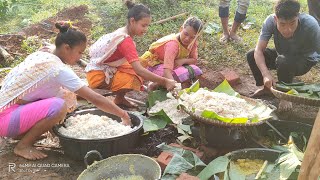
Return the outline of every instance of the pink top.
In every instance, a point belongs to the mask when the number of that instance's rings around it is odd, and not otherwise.
[[[163,61],[164,67],[165,68],[172,70],[174,69],[174,61],[178,55],[179,51],[179,43],[176,41],[172,40],[159,47],[154,50],[154,54],[157,54],[159,60]],[[198,58],[197,43],[195,43],[192,48],[190,53],[189,58],[193,58],[197,60]]]

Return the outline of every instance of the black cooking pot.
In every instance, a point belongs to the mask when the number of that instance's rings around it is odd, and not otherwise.
[[[221,127],[203,124],[201,128],[198,124],[197,126],[191,127],[192,133],[195,138],[200,140],[200,136],[202,136],[206,142],[208,146],[216,148],[240,148],[242,147],[244,142],[243,139],[243,134],[242,132],[247,128],[245,127]],[[199,132],[202,130],[203,128],[203,132]]]
[[[288,141],[289,137],[292,132],[298,133],[298,134],[302,135],[308,140],[311,134],[312,129],[312,125],[300,122],[292,121],[276,120],[272,120],[267,123],[254,127],[248,127],[251,128],[256,128],[251,130],[250,132],[255,132],[252,134],[248,133],[246,138],[249,142],[247,143],[247,147],[264,147],[271,148],[270,144],[269,146],[260,142],[259,144],[259,139],[261,139],[261,137],[268,138],[273,141],[277,141],[280,144],[286,144]],[[295,139],[295,143],[298,147],[299,149],[303,149],[305,141],[297,137],[297,139]],[[270,137],[270,133],[271,131],[274,133],[271,133],[274,137],[272,138]]]
[[[277,120],[276,120],[269,121],[269,123],[278,130],[281,134],[287,138],[288,138],[291,132],[301,132],[307,138],[305,139],[309,139],[312,129],[313,126],[312,125],[300,122],[293,121]],[[268,131],[272,129],[267,123],[261,125],[256,127],[258,129],[259,133],[264,134]]]
[[[253,130],[257,131],[261,137],[266,136],[269,130],[274,130],[266,123],[260,125],[251,127],[220,127],[209,125],[202,125],[203,132],[203,136],[208,146],[218,148],[239,148],[258,147],[262,147],[258,144],[252,142],[251,137],[252,136],[249,132]],[[312,125],[300,122],[291,121],[275,120],[269,120],[268,123],[278,130],[287,140],[291,132],[304,133],[302,134],[307,138],[305,139],[309,139],[312,129]],[[200,139],[200,125],[197,125],[191,128],[193,136],[197,139]],[[279,141],[281,138],[279,136]]]
[[[95,150],[100,152],[103,158],[106,158],[114,155],[128,153],[130,149],[134,148],[136,145],[142,132],[143,122],[142,118],[139,115],[128,112],[132,122],[133,126],[136,126],[134,130],[127,134],[110,138],[104,139],[78,139],[66,136],[60,133],[58,130],[64,124],[54,126],[53,131],[58,136],[61,145],[66,155],[76,160],[83,160],[88,151]],[[116,116],[102,111],[98,109],[94,108],[95,109],[88,109],[75,112],[66,118],[66,119],[72,116],[81,115],[90,113],[95,115],[106,116],[118,121],[118,122],[122,122],[120,118]]]

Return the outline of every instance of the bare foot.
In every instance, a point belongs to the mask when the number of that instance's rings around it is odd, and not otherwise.
[[[219,39],[219,41],[221,44],[226,44],[229,40],[230,36],[226,34],[222,34],[224,35]]]
[[[265,95],[267,95],[271,94],[270,90],[264,87],[262,88],[257,90],[249,97],[253,98],[258,97]]]
[[[243,39],[239,36],[236,34],[232,35],[230,35],[230,40],[235,43],[242,43]]]
[[[118,98],[119,99],[115,98],[114,101],[115,104],[121,106],[121,105],[126,107],[129,108],[137,108],[138,106],[138,105],[125,99],[126,98],[120,98],[122,99]]]
[[[14,153],[17,155],[29,160],[35,160],[42,159],[47,157],[48,156],[35,148],[31,146],[21,147],[20,148],[18,144],[14,149]]]
[[[292,102],[284,100],[280,100],[279,107],[278,109],[280,112],[289,111],[293,108],[292,103]]]

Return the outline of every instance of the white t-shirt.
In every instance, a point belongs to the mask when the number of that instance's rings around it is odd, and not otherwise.
[[[32,102],[40,99],[44,99],[53,97],[57,96],[59,92],[62,87],[71,91],[72,92],[78,91],[81,87],[85,86],[85,83],[74,73],[72,69],[66,66],[60,68],[59,74],[56,76],[51,75],[51,76],[46,82],[42,83],[38,86],[32,91],[24,96],[22,99],[26,101]]]

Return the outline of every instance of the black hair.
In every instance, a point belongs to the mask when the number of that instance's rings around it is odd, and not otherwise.
[[[190,17],[186,20],[185,21],[183,25],[183,29],[184,28],[188,26],[192,27],[195,31],[196,32],[200,32],[202,30],[203,26],[202,21],[196,17]]]
[[[146,6],[142,4],[136,4],[130,0],[126,0],[125,3],[127,7],[129,10],[127,16],[127,18],[128,20],[133,17],[135,21],[138,21],[142,19],[142,18],[149,17],[151,16],[150,9]]]
[[[289,20],[293,18],[298,16],[299,15],[300,7],[300,3],[298,1],[294,0],[278,0],[275,6],[275,13],[277,17],[282,19]]]
[[[58,49],[61,45],[66,44],[67,44],[72,48],[84,42],[87,42],[87,39],[84,33],[80,31],[78,31],[74,28],[72,26],[70,22],[65,22],[61,21],[63,22],[57,22],[55,25],[56,28],[60,30],[59,31],[55,40],[55,45]]]

